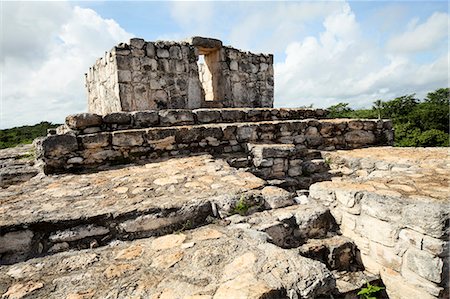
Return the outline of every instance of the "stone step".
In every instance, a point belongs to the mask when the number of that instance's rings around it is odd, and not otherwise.
[[[327,265],[330,270],[349,271],[354,271],[363,269],[362,265],[359,264],[357,260],[356,247],[352,240],[343,236],[335,235],[335,236],[319,239],[309,239],[306,243],[299,247],[299,251],[300,255],[321,261]]]
[[[26,297],[39,298],[222,298],[318,298],[323,295],[328,298],[334,291],[336,283],[334,276],[321,262],[300,256],[297,249],[283,249],[269,243],[265,234],[257,231],[210,225],[209,226],[167,235],[161,237],[114,243],[104,247],[87,250],[66,252],[21,262],[11,266],[0,267],[0,292],[5,299]]]
[[[307,242],[311,238],[324,238],[335,232],[337,227],[335,222],[328,208],[314,202],[302,205],[294,205],[272,210],[268,210],[256,213],[249,216],[234,215],[226,218],[234,227],[257,230],[265,233],[271,238],[270,242],[282,248],[296,248]]]
[[[66,118],[66,122],[64,127],[58,129],[58,132],[71,130],[76,134],[89,134],[102,131],[112,131],[156,127],[178,126],[183,125],[196,125],[205,124],[253,122],[285,120],[312,119],[310,118],[320,119],[326,117],[326,111],[322,109],[290,108],[212,108],[210,109],[197,109],[193,110],[181,109],[151,110],[147,111],[125,112],[117,112],[111,113],[101,116],[96,114],[86,113],[71,115]]]
[[[264,189],[265,182],[250,173],[232,168],[223,160],[215,160],[210,156],[204,155],[187,158],[176,158],[157,163],[113,169],[91,174],[48,176],[4,189],[0,191],[0,263],[12,263],[29,258],[71,249],[80,249],[105,245],[115,239],[127,240],[165,234],[184,229],[206,224],[208,217],[230,214],[241,199],[246,199],[246,206],[256,206],[262,209],[276,207],[289,201],[294,203],[288,192],[285,198],[274,195]]]
[[[360,120],[319,120],[308,119],[304,120],[289,120],[258,122],[216,124],[168,127],[160,127],[145,129],[126,130],[113,132],[101,132],[78,136],[67,134],[49,136],[36,143],[37,156],[44,169],[45,173],[53,173],[82,170],[88,168],[96,168],[100,165],[111,164],[122,164],[138,161],[153,160],[161,157],[178,156],[188,156],[199,152],[203,153],[207,152],[215,154],[238,152],[245,152],[245,144],[250,143],[290,143],[299,148],[318,149],[353,148],[378,144],[385,144],[390,142],[391,126],[389,121]]]

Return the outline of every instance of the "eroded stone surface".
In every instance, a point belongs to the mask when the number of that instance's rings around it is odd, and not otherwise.
[[[30,179],[38,174],[38,168],[35,167],[34,155],[34,147],[30,144],[28,145],[23,145],[11,148],[3,149],[0,150],[0,188],[4,188],[14,184],[19,184]]]
[[[232,203],[236,201],[246,192],[263,187],[266,182],[249,173],[231,168],[224,160],[213,160],[211,156],[204,155],[188,158],[181,158],[138,166],[131,166],[89,174],[37,177],[19,186],[12,186],[0,191],[0,214],[4,215],[0,219],[1,238],[11,232],[29,230],[40,236],[34,239],[31,251],[28,256],[36,255],[47,252],[53,245],[61,243],[58,248],[65,248],[67,243],[72,246],[91,246],[92,242],[102,245],[114,238],[125,239],[136,238],[166,233],[183,228],[189,228],[204,224],[206,217],[215,215],[211,204]],[[13,247],[3,251],[2,262],[14,261],[15,251]],[[17,251],[24,252],[23,245],[17,247]],[[85,239],[86,245],[79,244]]]
[[[259,298],[278,291],[280,295],[288,293],[298,294],[302,298],[315,298],[319,295],[329,293],[334,287],[334,278],[330,271],[320,262],[299,256],[295,249],[285,250],[254,236],[245,230],[215,226],[211,226],[166,236],[113,244],[109,246],[88,251],[62,253],[9,266],[0,266],[0,291],[4,298],[78,298],[84,295],[90,298],[115,298],[119,297],[148,298],[196,298],[229,298],[233,294],[233,298]]]

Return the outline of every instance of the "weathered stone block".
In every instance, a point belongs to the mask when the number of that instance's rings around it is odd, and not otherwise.
[[[49,236],[49,240],[56,243],[59,242],[69,242],[83,239],[88,237],[105,235],[109,233],[109,229],[105,227],[91,224],[89,225],[83,225],[71,228],[67,230],[59,231],[53,233]]]
[[[78,150],[78,144],[76,136],[67,134],[63,135],[53,135],[46,137],[42,140],[41,145],[38,149],[38,156],[42,155],[46,157],[60,157],[72,152]],[[42,153],[39,152],[42,150]]]
[[[243,141],[252,141],[257,139],[257,127],[252,125],[238,125],[237,128],[236,136],[238,141],[242,142]]]
[[[409,270],[410,270],[424,278],[436,283],[440,283],[442,281],[443,267],[443,263],[442,259],[424,251],[412,248],[407,250],[405,257],[405,263]]]
[[[366,192],[361,199],[361,211],[365,214],[378,219],[390,222],[398,223],[401,219],[402,210],[407,208],[396,199],[376,194],[370,192]]]
[[[404,209],[402,213],[402,222],[408,227],[419,232],[426,234],[432,237],[439,238],[445,235],[446,231],[446,226],[449,220],[448,207],[444,204],[440,203],[416,202],[416,203],[408,205],[408,208]]]
[[[293,198],[293,194],[283,189],[277,187],[271,186],[267,186],[262,189],[261,192],[262,197],[263,197],[266,208],[275,209],[287,206],[293,205],[294,203]]]
[[[179,110],[175,109],[173,110],[165,110],[159,111],[159,114],[160,124],[169,126],[172,125],[190,125],[194,124],[194,116],[192,111],[190,110]]]
[[[158,48],[156,52],[158,57],[161,58],[169,58],[170,56],[169,51],[165,49],[159,48]]]
[[[398,228],[395,223],[386,222],[366,215],[362,215],[358,220],[356,227],[356,231],[360,234],[366,236],[369,240],[377,242],[390,247],[394,246],[396,242],[398,232]]]
[[[129,42],[130,46],[138,49],[142,49],[144,47],[145,43],[144,39],[138,38],[131,38]]]
[[[193,111],[196,116],[198,122],[201,123],[218,123],[222,121],[220,111],[215,110],[203,109],[198,109],[200,110],[195,110]]]
[[[67,126],[72,129],[76,130],[80,130],[89,127],[93,127],[100,126],[102,123],[102,117],[99,115],[91,113],[82,113],[80,114],[76,114],[67,116],[65,121]]]
[[[11,252],[23,252],[28,250],[31,245],[32,239],[34,235],[32,231],[28,230],[24,230],[22,231],[18,231],[6,233],[6,234],[0,237],[0,253]]]
[[[375,135],[371,132],[360,130],[356,130],[348,132],[345,135],[345,141],[351,144],[366,145],[375,143],[376,139],[375,140]]]
[[[112,132],[112,145],[122,147],[122,146],[126,147],[133,146],[139,146],[143,145],[144,141],[143,135],[146,131],[138,130],[130,130],[126,131]]]
[[[370,242],[370,255],[379,263],[385,267],[392,269],[399,272],[401,271],[402,259],[401,257],[396,254],[393,248],[387,247],[382,245],[375,242]]]
[[[104,133],[100,133],[85,135],[80,136],[81,143],[84,148],[88,149],[104,147],[108,146],[110,143],[110,133],[106,132],[102,132]]]
[[[115,113],[110,113],[104,116],[103,117],[103,122],[106,124],[121,124],[119,125],[130,124],[131,122],[131,114],[127,112],[113,112]]]
[[[159,124],[159,116],[158,111],[139,111],[132,114],[135,126],[141,128],[151,127]]]

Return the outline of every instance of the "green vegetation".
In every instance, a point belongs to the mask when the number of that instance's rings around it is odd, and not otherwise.
[[[392,119],[395,132],[395,146],[421,147],[438,146],[449,146],[449,100],[450,88],[442,88],[432,92],[428,93],[425,99],[421,100],[415,98],[415,94],[402,96],[389,101],[376,100],[371,109],[362,109],[354,110],[349,107],[348,103],[339,103],[328,108],[330,118],[368,118],[374,119],[387,118]]]
[[[384,289],[384,287],[380,287],[378,286],[372,285],[368,282],[367,281],[367,286],[361,289],[357,294],[358,295],[359,295],[361,299],[376,299],[376,292],[377,294],[380,290]]]
[[[38,137],[47,135],[47,129],[54,128],[58,127],[59,125],[44,121],[38,124],[31,126],[25,126],[17,127],[9,129],[0,130],[0,149],[12,147],[22,144],[27,144],[32,143],[33,140]]]
[[[233,210],[232,214],[238,214],[242,216],[243,216],[247,215],[248,211],[249,210],[251,206],[247,203],[245,196],[246,195],[242,195],[239,200],[236,204]]]

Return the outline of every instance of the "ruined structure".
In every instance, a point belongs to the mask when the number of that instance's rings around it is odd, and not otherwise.
[[[250,108],[273,107],[274,82],[273,77],[273,55],[255,54],[224,46],[220,40],[200,37],[194,37],[185,42],[148,42],[137,38],[131,39],[129,44],[120,44],[108,52],[91,67],[86,75],[86,85],[88,92],[89,112],[103,115],[110,112],[169,109],[195,109],[205,107],[221,107],[225,108],[246,107]],[[198,64],[199,56],[203,57],[203,63]]]
[[[445,149],[414,149],[392,148],[393,130],[390,120],[328,119],[326,110],[272,108],[273,96],[272,56],[246,53],[222,45],[220,41],[195,37],[186,43],[151,42],[135,39],[116,47],[96,63],[87,76],[90,112],[67,116],[65,124],[44,138],[35,141],[37,164],[44,172],[32,178],[31,161],[22,161],[28,148],[0,153],[0,163],[12,171],[1,172],[0,206],[0,292],[2,298],[282,298],[352,298],[368,282],[387,286],[381,298],[448,298],[448,202],[450,170]],[[197,66],[197,57],[204,54],[205,65]],[[13,178],[12,173],[19,169],[23,175]]]

